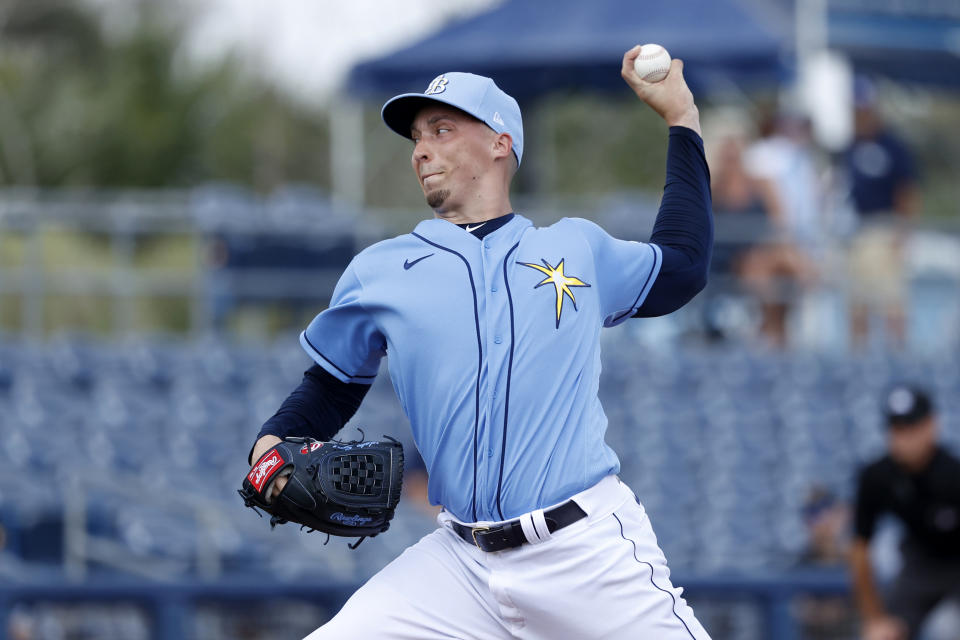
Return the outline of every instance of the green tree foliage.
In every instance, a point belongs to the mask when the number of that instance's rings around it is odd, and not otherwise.
[[[179,55],[181,29],[169,15],[159,16],[144,2],[136,25],[128,34],[112,38],[105,34],[96,16],[73,0],[17,0],[0,10],[0,184],[55,186],[130,187],[186,186],[207,181],[229,181],[265,190],[285,182],[307,182],[327,186],[326,122],[322,115],[297,106],[230,59],[208,70],[185,68]]]
[[[631,94],[627,89],[613,96],[605,95],[564,95],[547,103],[553,122],[552,130],[557,157],[552,188],[560,193],[575,194],[586,191],[599,192],[626,189],[645,189],[658,192],[663,186],[667,140],[667,129],[660,118]]]

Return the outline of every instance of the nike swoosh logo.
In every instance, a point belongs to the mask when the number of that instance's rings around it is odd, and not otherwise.
[[[473,227],[472,227],[468,225],[464,227],[467,232],[471,232],[483,226],[487,222],[483,222]]]
[[[435,254],[431,253],[411,261],[409,259],[405,260],[403,267],[405,270],[409,270],[413,266],[419,262]]]

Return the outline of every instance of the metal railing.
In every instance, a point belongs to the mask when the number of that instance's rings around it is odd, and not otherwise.
[[[10,612],[16,604],[46,602],[91,603],[136,603],[146,608],[152,619],[153,639],[158,640],[182,640],[193,637],[189,632],[191,617],[199,603],[220,602],[248,602],[261,604],[267,595],[273,600],[304,600],[323,605],[330,611],[337,611],[359,585],[332,581],[286,582],[249,578],[206,581],[182,581],[162,583],[127,578],[76,582],[28,582],[0,585],[0,631],[7,628]],[[749,600],[762,611],[762,638],[772,640],[796,640],[800,637],[798,623],[791,610],[791,604],[797,597],[807,595],[849,595],[850,589],[846,575],[841,570],[809,570],[743,575],[677,575],[672,582],[685,588],[685,594],[695,608],[700,601]],[[317,619],[318,626],[326,621]]]
[[[175,328],[199,336],[223,330],[224,306],[235,310],[244,300],[262,306],[280,303],[299,312],[306,305],[319,311],[326,303],[348,257],[329,265],[287,267],[265,264],[238,268],[213,262],[210,256],[225,237],[248,241],[273,237],[298,238],[320,254],[332,237],[348,238],[355,252],[387,235],[378,220],[391,218],[391,212],[350,210],[323,196],[298,194],[262,198],[248,194],[164,191],[132,193],[28,192],[0,190],[0,252],[5,238],[15,238],[23,258],[11,266],[11,259],[0,254],[0,306],[15,299],[19,306],[13,329],[28,337],[43,337],[51,328],[49,304],[56,297],[95,299],[110,333],[125,336],[142,328],[137,319],[143,300],[162,301],[178,299],[185,308],[186,325]],[[813,290],[796,286],[772,287],[798,303],[803,296],[830,300],[835,307],[848,306],[851,284],[842,265],[842,243],[836,238],[830,240],[834,253],[818,258],[822,272]],[[606,225],[613,234],[642,240],[652,226],[657,204],[653,199],[625,195],[608,208]],[[88,268],[67,264],[49,266],[50,234],[66,229],[71,233],[100,237],[103,266]],[[960,313],[956,283],[960,281],[960,266],[953,264],[935,276],[943,281],[933,284],[946,294],[938,303],[939,327],[932,330],[948,348],[960,339],[960,330],[953,326]],[[173,236],[181,237],[182,262],[171,268],[138,268],[138,251],[143,242]],[[718,245],[761,241],[763,231],[750,221],[717,218],[715,238]],[[752,295],[734,275],[719,273],[711,276],[712,292],[739,294],[746,300]],[[949,243],[960,244],[957,222],[941,221],[938,226],[923,227]],[[550,223],[562,214],[538,209],[537,201],[521,207],[535,222]],[[930,290],[930,259],[918,279]],[[53,328],[75,330],[68,319]],[[0,314],[10,327],[12,311]]]
[[[48,325],[47,299],[51,296],[96,296],[109,300],[111,332],[121,336],[137,329],[135,305],[137,298],[186,298],[189,302],[189,332],[199,336],[215,328],[212,305],[217,296],[252,297],[268,300],[328,299],[345,264],[312,268],[278,268],[268,265],[239,269],[223,268],[209,258],[217,243],[229,238],[295,238],[307,243],[315,241],[319,252],[331,236],[350,237],[357,250],[381,238],[380,227],[357,212],[335,209],[330,201],[308,198],[301,201],[273,203],[250,196],[246,200],[223,199],[206,202],[188,193],[174,191],[138,194],[76,194],[56,192],[39,195],[28,192],[0,191],[0,238],[22,245],[22,260],[12,266],[10,258],[0,255],[0,299],[15,297],[20,301],[19,329],[24,335],[41,336]],[[101,263],[92,269],[71,265],[45,265],[50,235],[59,232],[78,234],[102,240]],[[136,254],[139,241],[177,237],[188,259],[174,268],[137,268]]]
[[[198,576],[205,581],[220,579],[222,571],[221,553],[215,542],[215,529],[227,519],[223,514],[223,503],[196,495],[179,493],[174,498],[161,491],[152,490],[134,476],[114,471],[107,477],[88,474],[71,474],[65,488],[64,503],[64,572],[70,580],[83,581],[88,577],[88,566],[92,561],[128,574],[155,580],[169,580],[181,577],[184,569],[164,563],[164,558],[149,558],[135,552],[126,544],[112,538],[91,533],[88,526],[89,495],[94,491],[101,495],[108,494],[129,500],[130,504],[142,503],[148,495],[151,509],[162,510],[183,518],[184,529],[193,532],[196,537],[194,558]]]

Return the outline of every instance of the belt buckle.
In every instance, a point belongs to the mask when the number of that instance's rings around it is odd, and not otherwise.
[[[484,526],[479,527],[475,527],[471,528],[471,533],[474,543],[478,548],[483,549],[483,548],[477,539],[477,532],[489,531],[491,527]]]

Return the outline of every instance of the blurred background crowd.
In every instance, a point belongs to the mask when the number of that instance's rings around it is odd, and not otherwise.
[[[668,317],[634,322],[606,333],[601,398],[610,420],[608,440],[621,456],[624,477],[647,507],[676,579],[715,639],[860,638],[845,568],[857,469],[885,449],[883,390],[907,379],[929,390],[937,405],[941,440],[957,451],[960,432],[960,6],[949,0],[680,0],[642,3],[511,0],[409,0],[405,3],[217,0],[6,0],[0,4],[0,635],[21,640],[92,638],[296,638],[322,623],[357,585],[433,526],[421,468],[414,461],[392,530],[349,552],[344,544],[257,521],[236,496],[252,439],[309,365],[296,335],[327,303],[338,275],[357,251],[431,216],[409,167],[410,147],[378,121],[384,97],[423,89],[438,72],[457,70],[488,74],[521,102],[528,145],[512,199],[518,211],[542,225],[565,215],[591,218],[622,239],[647,239],[663,188],[666,130],[618,78],[621,54],[636,43],[657,42],[681,59],[700,108],[711,175],[716,237],[710,284],[690,305]],[[404,439],[410,459],[416,450],[384,369],[351,425]],[[882,583],[897,574],[899,531],[896,523],[881,526],[873,544],[874,567]],[[960,639],[960,613],[946,605],[930,621],[925,638]]]

